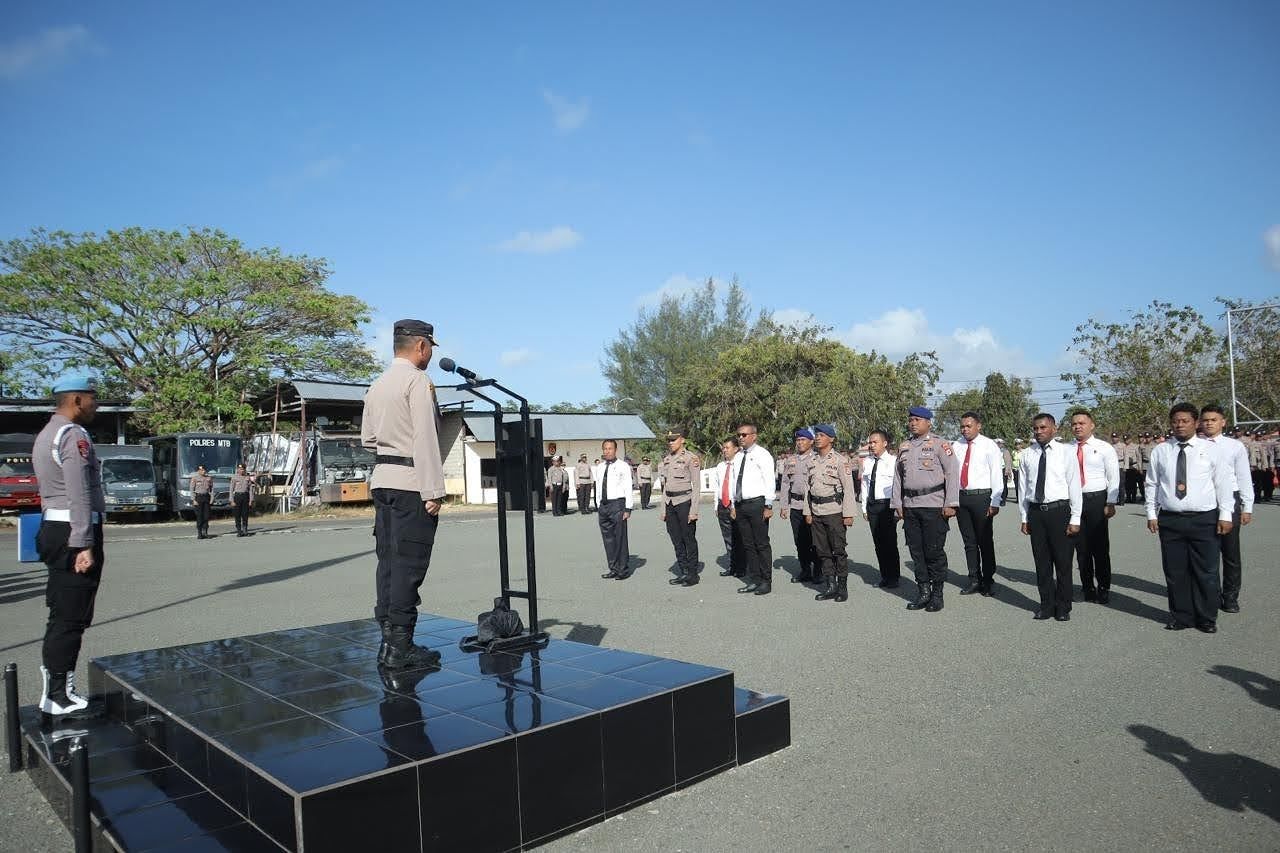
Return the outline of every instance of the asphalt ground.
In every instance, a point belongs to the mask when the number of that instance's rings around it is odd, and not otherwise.
[[[730,668],[740,685],[791,697],[793,746],[554,842],[547,850],[955,850],[1280,849],[1280,594],[1275,583],[1280,542],[1280,505],[1261,505],[1244,533],[1245,573],[1241,615],[1222,614],[1217,635],[1162,630],[1165,596],[1157,546],[1138,507],[1122,507],[1111,528],[1115,574],[1111,606],[1077,602],[1070,623],[1032,621],[1036,592],[1029,546],[1012,506],[996,518],[997,597],[958,596],[964,564],[960,536],[953,524],[947,544],[952,580],[942,613],[907,612],[903,606],[914,585],[879,591],[868,530],[860,520],[851,533],[851,597],[845,604],[814,602],[812,589],[786,582],[795,565],[788,523],[774,518],[775,585],[769,597],[736,596],[737,579],[716,576],[722,545],[709,503],[697,533],[706,570],[694,589],[668,586],[673,552],[655,510],[633,513],[629,535],[636,574],[628,582],[601,581],[602,550],[595,516],[535,519],[541,616],[552,635]],[[367,519],[330,519],[302,523],[272,522],[276,529],[243,540],[230,535],[199,543],[190,526],[108,528],[108,565],[80,667],[92,656],[355,618],[370,614],[374,555]],[[458,513],[443,518],[422,609],[467,620],[490,606],[497,589],[496,523],[492,514]],[[42,565],[16,563],[13,533],[0,536],[0,660],[19,662],[23,704],[38,699],[39,640],[44,619]],[[24,774],[0,776],[0,850],[70,850],[70,839]],[[512,560],[522,567],[523,538],[518,516],[512,526]],[[227,534],[231,522],[215,520],[212,532]]]

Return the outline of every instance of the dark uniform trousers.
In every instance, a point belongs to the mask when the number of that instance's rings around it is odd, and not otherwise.
[[[1124,471],[1125,495],[1125,500],[1129,503],[1134,503],[1138,501],[1139,484],[1143,477],[1136,469],[1127,469]]]
[[[735,576],[741,577],[745,574],[747,561],[741,533],[735,521],[731,516],[730,508],[717,503],[717,517],[726,552],[729,556],[729,570]]]
[[[94,566],[88,573],[78,574],[73,569],[76,550],[69,549],[70,523],[44,520],[37,535],[37,550],[48,571],[46,601],[49,613],[42,649],[42,663],[52,673],[63,673],[74,670],[81,646],[84,631],[91,625],[104,561],[102,524],[92,525]]]
[[[642,509],[649,509],[653,487],[652,482],[640,482],[639,487],[641,505]]]
[[[994,578],[996,567],[993,534],[993,519],[986,514],[991,505],[991,490],[987,490],[961,491],[957,511],[957,519],[963,542],[969,578],[990,583]]]
[[[211,499],[211,494],[195,494],[193,500],[197,526],[198,535],[207,534],[208,530]]]
[[[592,484],[588,483],[585,485],[579,485],[576,490],[577,494],[578,508],[581,514],[590,514],[590,503],[592,488]]]
[[[694,575],[698,574],[699,554],[696,533],[696,520],[690,523],[689,516],[692,506],[691,502],[665,506],[666,520],[666,528],[673,545],[678,566],[682,575]]]
[[[565,514],[564,506],[567,501],[567,494],[565,485],[551,485],[552,507],[553,516],[559,516]]]
[[[868,523],[871,533],[881,577],[884,581],[897,581],[900,577],[900,557],[896,535],[897,519],[888,499],[868,501],[866,509]]]
[[[1080,534],[1076,536],[1074,544],[1082,585],[1086,591],[1095,590],[1095,579],[1097,589],[1109,590],[1111,585],[1111,568],[1109,534],[1109,520],[1105,515],[1107,491],[1084,492]]]
[[[1221,584],[1221,603],[1226,604],[1237,604],[1242,583],[1242,560],[1240,546],[1240,537],[1242,505],[1239,492],[1236,491],[1232,530],[1227,534],[1219,537],[1220,543],[1222,573]]]
[[[1187,626],[1215,624],[1221,589],[1217,571],[1220,554],[1220,542],[1216,530],[1218,510],[1180,513],[1161,510],[1159,514],[1159,531],[1162,565],[1166,580],[1171,619]]]
[[[375,511],[374,532],[377,558],[375,619],[388,619],[391,625],[414,626],[420,599],[418,591],[428,571],[439,519],[427,513],[419,492],[396,489],[381,488],[372,490]]]
[[[814,515],[812,525],[805,524],[812,528],[812,542],[824,577],[846,578],[848,574],[847,545],[847,528],[844,526],[842,516],[838,514]]]
[[[249,494],[246,492],[233,494],[234,515],[237,532],[248,532],[249,506]]]
[[[1072,542],[1066,531],[1070,516],[1069,501],[1063,500],[1044,504],[1030,504],[1028,510],[1028,524],[1031,548],[1035,565],[1041,608],[1046,615],[1068,615],[1072,607],[1073,589]]]
[[[602,501],[599,506],[598,518],[608,570],[619,575],[629,576],[628,566],[629,562],[628,526],[621,516],[626,512],[624,497]]]
[[[763,584],[771,584],[772,563],[772,553],[768,529],[769,521],[762,516],[767,504],[763,497],[737,502],[736,507],[736,521],[746,556],[746,565],[747,579],[752,582]]]
[[[791,524],[797,557],[802,572],[806,572],[811,568],[816,569],[819,565],[819,559],[815,549],[814,532],[813,527],[805,522],[803,510],[791,508],[788,513]]]
[[[903,530],[908,549],[913,561],[916,584],[931,583],[937,587],[936,596],[941,596],[941,587],[946,581],[948,565],[945,549],[945,543],[949,525],[940,508],[906,507],[903,512]]]

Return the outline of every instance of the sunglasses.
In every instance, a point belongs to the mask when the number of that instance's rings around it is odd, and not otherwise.
[[[750,432],[738,432],[737,435],[738,438],[748,437],[755,434]]]

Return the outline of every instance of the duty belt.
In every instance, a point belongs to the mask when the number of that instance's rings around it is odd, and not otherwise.
[[[970,495],[991,495],[992,489],[988,488],[986,489],[961,489],[959,494]]]
[[[789,495],[790,499],[794,501],[800,501],[804,500],[804,494],[800,493],[790,492]]]
[[[844,493],[838,493],[828,496],[817,496],[810,494],[809,499],[811,503],[818,504],[824,504],[843,501],[844,497]]]
[[[59,522],[71,522],[71,509],[46,508],[42,512],[44,520]],[[101,523],[103,519],[101,513],[93,510],[90,514],[90,523],[94,524]]]
[[[414,467],[413,457],[390,455],[377,454],[375,457],[375,464],[383,464],[398,465],[408,467]]]
[[[911,498],[920,497],[936,493],[945,489],[945,483],[941,483],[934,486],[922,489],[910,489],[904,488],[901,490],[903,498]]]
[[[677,492],[665,491],[664,493],[665,497],[671,498],[678,497],[682,497],[688,495],[692,493],[692,489]]]

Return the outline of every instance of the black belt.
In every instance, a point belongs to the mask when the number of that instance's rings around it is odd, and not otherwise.
[[[883,499],[869,499],[867,502],[868,506],[875,504],[886,504],[890,503],[890,498],[885,498]]]
[[[741,499],[735,502],[737,506],[749,503],[753,503],[758,501],[763,502],[767,499],[763,496],[746,499]]]
[[[1219,511],[1216,509],[1212,509],[1200,511],[1179,511],[1169,510],[1161,508],[1158,515],[1180,516],[1191,517],[1203,516],[1212,513],[1216,514]]]
[[[669,498],[674,497],[682,497],[691,494],[692,490],[688,490],[677,492],[664,491],[664,495]]]
[[[939,492],[945,490],[945,482],[934,486],[923,489],[912,489],[902,488],[902,496],[906,498],[912,498],[924,496]]]
[[[815,496],[811,494],[809,497],[810,502],[814,504],[825,504],[843,501],[844,497],[844,493],[839,493],[828,496]]]
[[[383,464],[398,465],[408,467],[414,467],[414,461],[412,457],[389,455],[377,454],[375,457],[375,464]]]
[[[802,493],[789,492],[789,498],[794,501],[800,501],[804,500],[804,494]]]
[[[992,493],[992,489],[988,488],[986,489],[961,489],[959,493],[962,495],[989,495]]]
[[[1069,505],[1069,500],[1058,500],[1058,501],[1039,503],[1030,503],[1028,509],[1038,509],[1046,512],[1065,507]]]

